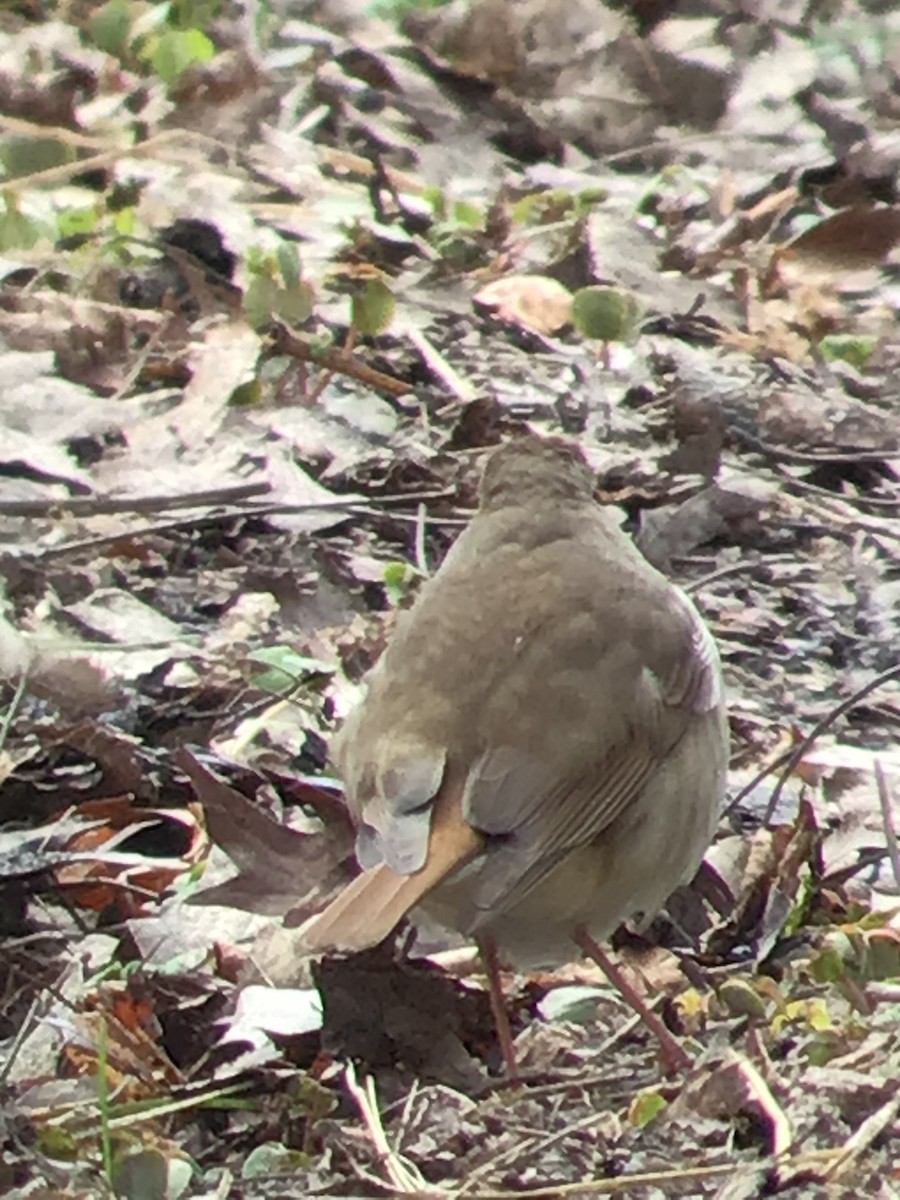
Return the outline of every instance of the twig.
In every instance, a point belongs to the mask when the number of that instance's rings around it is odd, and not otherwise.
[[[82,539],[42,548],[29,554],[31,560],[41,560],[66,554],[90,550],[130,539],[167,534],[242,519],[282,514],[290,515],[320,511],[333,511],[337,514],[368,515],[383,518],[386,511],[358,501],[344,501],[337,500],[306,504],[276,504],[220,510],[175,520],[119,530],[111,534]],[[419,498],[434,499],[446,497],[446,492],[411,494],[407,496],[387,496],[380,498],[379,503],[410,503]],[[464,518],[442,517],[430,518],[444,526],[466,525],[469,521]],[[418,516],[391,511],[393,520],[417,522]]]
[[[640,1015],[645,1025],[656,1037],[664,1064],[669,1073],[681,1072],[685,1073],[691,1069],[693,1063],[688,1053],[644,999],[632,985],[624,973],[590,934],[585,925],[578,925],[575,934],[575,940],[587,957],[591,958],[634,1011]]]
[[[175,314],[168,313],[165,320],[154,329],[134,359],[130,369],[121,381],[119,386],[110,398],[110,402],[114,403],[123,399],[136,384],[151,357],[158,347],[168,328],[175,319]]]
[[[100,1121],[100,1138],[104,1177],[109,1186],[113,1187],[113,1159],[112,1140],[110,1128],[110,1103],[109,1080],[107,1072],[108,1062],[108,1031],[105,1016],[101,1014],[99,1020],[96,1049],[97,1061],[97,1099]]]
[[[859,1127],[850,1135],[835,1161],[829,1165],[823,1175],[826,1180],[838,1179],[845,1174],[848,1167],[852,1167],[861,1154],[872,1144],[897,1117],[900,1112],[900,1095],[895,1095],[861,1123]]]
[[[417,1077],[412,1083],[410,1090],[405,1099],[398,1123],[396,1138],[397,1146],[401,1145],[405,1137],[412,1114],[415,1100],[418,1096],[422,1086],[420,1081]]]
[[[347,376],[367,385],[397,397],[408,395],[413,391],[411,385],[375,369],[335,348],[315,349],[297,337],[283,326],[277,324],[272,336],[272,346],[275,351]]]
[[[840,528],[866,532],[870,535],[900,541],[900,531],[896,527],[896,520],[860,513],[854,510],[849,514],[845,511],[840,511],[841,506],[845,509],[851,506],[836,496],[823,497],[818,495],[809,497],[809,510],[814,517],[825,518],[824,528],[834,536],[838,536]]]
[[[90,516],[123,513],[149,513],[233,502],[269,493],[272,489],[267,482],[256,482],[176,495],[142,496],[116,498],[108,497],[81,496],[49,500],[0,500],[0,515],[16,517],[44,517],[55,516],[62,511],[78,516]]]
[[[8,1076],[11,1072],[22,1046],[34,1029],[38,1008],[43,999],[40,993],[32,999],[27,1013],[19,1025],[11,1044],[6,1050],[4,1059],[0,1064],[0,1086],[5,1088]],[[69,969],[65,968],[60,974],[57,982],[58,984]]]
[[[198,132],[181,129],[171,129],[154,135],[141,142],[116,148],[42,170],[4,182],[4,187],[16,193],[38,186],[58,183],[80,174],[112,166],[121,159],[142,157],[161,148],[172,142],[181,150],[187,137],[219,148],[229,150],[226,143]]]
[[[20,706],[27,687],[30,671],[30,665],[20,672],[20,674],[13,697],[0,723],[0,752],[5,747],[11,725]]]
[[[470,402],[476,398],[477,391],[444,357],[424,334],[411,328],[407,333],[407,337],[419,354],[427,367],[448,390],[459,400],[464,403]]]
[[[874,768],[885,836],[889,859],[891,863],[895,884],[900,891],[900,849],[895,828],[893,822],[890,787],[887,776],[880,759],[876,756],[874,760]]]
[[[765,813],[763,824],[768,825],[776,808],[782,791],[788,779],[811,747],[839,718],[855,706],[859,701],[885,683],[900,676],[900,662],[888,670],[882,673],[858,690],[819,721],[812,730],[794,749],[774,788]]]
[[[620,1099],[625,1099],[634,1095],[635,1091],[652,1086],[667,1087],[659,1082],[657,1075],[648,1076],[642,1080],[630,1074],[627,1087],[622,1077],[611,1077],[608,1071],[554,1078],[551,1073],[550,1082],[530,1084],[531,1073],[521,1075],[520,1082],[527,1087],[527,1095],[530,1100],[574,1090],[584,1091],[596,1087],[602,1088],[605,1096]],[[640,1014],[632,1012],[608,1037],[592,1050],[594,1059],[602,1059],[608,1052],[631,1036],[634,1031],[643,1027],[643,1019]],[[509,1079],[491,1078],[478,1092],[479,1097],[485,1094],[514,1086]],[[662,992],[644,1001],[651,1010],[655,1010],[667,999]],[[537,1078],[546,1078],[548,1073],[542,1071]]]
[[[742,431],[739,438],[751,449],[780,461],[802,465],[815,465],[837,463],[856,463],[884,462],[886,458],[894,457],[897,451],[888,449],[881,451],[841,451],[801,452],[756,438]]]
[[[87,136],[62,126],[42,124],[0,113],[0,129],[28,138],[53,140],[63,144],[94,151],[99,149],[105,144],[102,139]]]
[[[900,503],[900,497],[890,498],[869,497],[861,495],[856,495],[852,497],[837,495],[831,490],[794,477],[787,469],[776,464],[775,469],[776,473],[784,482],[787,488],[801,494],[806,494],[830,500],[839,499],[849,504],[860,504],[882,509],[896,510]]]
[[[780,564],[788,565],[795,561],[791,555],[766,559],[761,557],[738,562],[716,570],[697,580],[681,584],[682,590],[692,594],[707,586],[724,578],[750,571],[761,566],[770,566]]]
[[[309,395],[305,399],[304,403],[310,407],[315,405],[333,378],[336,369],[332,366],[322,370],[320,376]],[[348,329],[344,343],[339,352],[342,357],[349,358],[355,345],[356,332],[352,324]]]
[[[470,1172],[456,1196],[469,1196],[473,1188],[483,1176],[517,1159],[531,1159],[567,1138],[605,1120],[607,1114],[603,1111],[590,1113],[585,1117],[551,1134],[543,1136],[533,1136],[531,1140],[525,1143],[517,1141],[507,1150],[487,1160]],[[533,1094],[529,1088],[527,1095],[530,1101]]]
[[[790,761],[794,751],[793,747],[781,752],[759,771],[737,794],[726,806],[723,811],[722,816],[727,816],[737,807],[744,798],[752,792],[763,780],[776,771],[780,770],[784,765]]]
[[[602,1178],[538,1188],[513,1191],[481,1192],[473,1194],[473,1200],[555,1200],[559,1197],[588,1193],[607,1195],[623,1192],[630,1194],[632,1189],[653,1186],[661,1187],[670,1183],[678,1183],[738,1174],[748,1169],[759,1171],[808,1167],[821,1162],[829,1163],[843,1153],[843,1149],[820,1150],[783,1158],[769,1158],[754,1162],[728,1162],[715,1165],[621,1175],[614,1178]],[[449,1194],[455,1197],[459,1192]]]
[[[421,503],[417,507],[415,529],[414,551],[416,566],[423,575],[427,577],[429,573],[425,536],[427,519],[427,510],[425,505]]]

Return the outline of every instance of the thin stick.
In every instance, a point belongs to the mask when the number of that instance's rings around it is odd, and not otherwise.
[[[853,1167],[861,1154],[895,1121],[900,1110],[900,1096],[895,1095],[861,1123],[859,1127],[851,1134],[844,1146],[838,1153],[837,1159],[824,1172],[825,1180],[836,1180],[844,1176],[849,1168]]]
[[[426,541],[427,507],[421,503],[417,507],[415,529],[414,553],[417,568],[426,578],[429,574],[429,570],[427,558]]]
[[[322,350],[311,347],[282,326],[277,326],[273,335],[273,351],[347,376],[396,397],[401,397],[413,392],[411,385],[375,369],[355,358],[347,356],[341,350],[334,348]]]
[[[788,780],[805,755],[812,746],[839,718],[856,705],[859,701],[885,683],[900,676],[900,662],[891,668],[872,679],[819,721],[812,730],[797,746],[792,753],[774,788],[765,813],[763,824],[768,825],[775,811],[782,791]]]
[[[18,711],[25,693],[29,677],[30,666],[21,672],[12,700],[0,722],[0,752],[5,747],[11,725]]]
[[[175,143],[177,149],[181,150],[186,137],[231,151],[226,143],[198,132],[189,132],[183,129],[174,129],[160,132],[140,142],[97,153],[88,157],[65,163],[4,182],[4,188],[18,193],[30,188],[63,182],[75,175],[111,166],[123,159],[142,157],[167,145]]]
[[[761,566],[786,565],[791,561],[787,556],[774,557],[768,558],[761,557],[732,564],[714,571],[699,579],[681,584],[682,590],[692,594],[721,579],[746,572],[750,572]]]
[[[267,482],[261,481],[182,494],[114,497],[75,496],[62,499],[42,500],[0,500],[0,515],[16,517],[53,517],[64,511],[81,517],[125,513],[150,513],[234,502],[268,494],[272,489]]]
[[[888,853],[892,868],[895,884],[900,890],[900,852],[896,831],[894,827],[891,800],[891,791],[887,776],[880,759],[876,757],[874,761],[875,774],[883,825]]]
[[[748,794],[752,792],[762,781],[789,762],[793,753],[793,747],[779,753],[754,776],[737,794],[727,805],[721,815],[725,816],[730,814]]]
[[[667,1184],[684,1183],[723,1176],[735,1176],[743,1172],[752,1171],[811,1169],[815,1164],[827,1164],[842,1154],[843,1149],[828,1149],[779,1158],[768,1158],[753,1162],[739,1162],[731,1161],[714,1165],[622,1175],[613,1178],[603,1177],[566,1184],[514,1191],[478,1192],[472,1196],[478,1200],[557,1200],[561,1197],[590,1193],[598,1195],[609,1195],[621,1192],[631,1196],[632,1189],[654,1186],[662,1188]]]
[[[472,384],[461,376],[424,334],[411,328],[407,333],[407,337],[417,351],[432,374],[461,402],[468,403],[476,398],[477,391]]]

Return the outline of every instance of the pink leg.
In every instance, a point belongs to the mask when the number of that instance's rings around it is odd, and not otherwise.
[[[607,978],[640,1017],[659,1042],[662,1059],[669,1074],[690,1069],[691,1060],[682,1046],[656,1013],[650,1009],[629,981],[582,924],[576,929],[574,937],[576,942],[586,955],[596,963]]]
[[[495,943],[489,937],[478,941],[479,952],[486,971],[490,1003],[502,1056],[508,1076],[514,1080],[518,1079],[518,1068],[509,1019],[505,1003],[500,975],[500,968]]]

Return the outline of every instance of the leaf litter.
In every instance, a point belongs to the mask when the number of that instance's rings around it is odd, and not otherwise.
[[[0,554],[2,559],[0,810],[3,1084],[0,1189],[21,1196],[538,1195],[891,1196],[897,1186],[899,913],[898,418],[897,14],[859,0],[723,15],[716,5],[604,5],[591,0],[309,4],[300,11],[132,7],[113,0],[89,13],[12,13],[0,40],[2,105]],[[695,1057],[687,1079],[665,1081],[621,1000],[585,964],[505,980],[524,1081],[504,1086],[483,981],[468,949],[427,925],[375,953],[317,964],[298,953],[295,928],[353,874],[352,835],[327,758],[328,740],[404,606],[471,514],[482,450],[525,428],[577,437],[598,474],[598,488],[651,559],[694,594],[720,641],[729,688],[732,737],[729,807],[700,876],[643,935],[616,934],[619,962]]]

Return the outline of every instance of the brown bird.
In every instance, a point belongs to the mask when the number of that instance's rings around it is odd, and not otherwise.
[[[358,830],[356,850],[362,873],[303,930],[308,950],[357,950],[376,944],[417,904],[450,928],[477,939],[486,952],[523,966],[547,966],[570,960],[573,938],[593,957],[596,943],[626,918],[652,919],[677,885],[692,878],[715,830],[724,790],[728,745],[720,662],[714,641],[690,599],[646,561],[619,528],[616,515],[593,501],[593,477],[579,450],[561,441],[525,436],[493,451],[484,468],[478,512],[399,624],[369,679],[364,699],[348,718],[331,747]],[[494,995],[502,1036],[504,1016]]]

